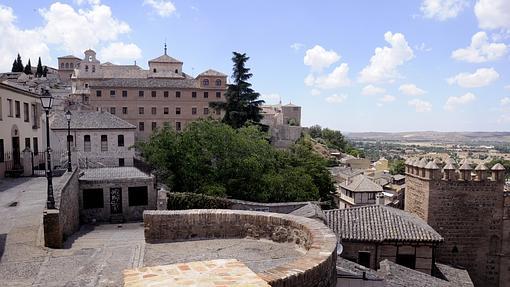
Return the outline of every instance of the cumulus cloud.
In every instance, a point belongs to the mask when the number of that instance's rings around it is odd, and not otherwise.
[[[142,55],[141,50],[138,46],[132,43],[128,44],[120,42],[110,43],[107,47],[102,48],[99,52],[99,58],[103,61],[109,61],[115,63],[120,63],[127,60],[135,60],[141,58]]]
[[[416,85],[412,84],[404,84],[399,87],[399,91],[406,95],[413,96],[421,96],[427,93],[426,92],[426,91],[417,87]]]
[[[263,93],[260,95],[260,99],[264,100],[266,104],[276,104],[280,102],[281,98],[281,96],[277,93]]]
[[[427,112],[431,111],[432,107],[432,104],[429,102],[418,99],[414,99],[409,101],[408,100],[408,105],[415,108],[416,112]]]
[[[399,33],[394,34],[388,31],[384,35],[385,41],[389,43],[391,47],[376,48],[373,56],[371,57],[369,65],[362,70],[359,75],[359,81],[363,83],[390,82],[400,76],[397,70],[397,67],[412,59],[414,56],[413,50],[409,46],[403,34]]]
[[[456,60],[469,62],[474,63],[479,63],[496,60],[502,57],[506,54],[508,50],[508,46],[503,43],[489,43],[487,34],[484,32],[478,32],[472,36],[471,43],[469,47],[460,49],[453,51],[451,57]]]
[[[500,105],[503,106],[509,106],[510,104],[510,97],[505,97],[500,100]]]
[[[506,0],[478,0],[474,7],[475,14],[478,20],[478,26],[482,29],[510,29],[510,1]]]
[[[448,98],[444,107],[445,110],[451,111],[455,110],[458,106],[465,105],[469,103],[474,101],[476,98],[475,94],[469,93],[464,94],[466,95],[460,96],[456,96],[448,97]]]
[[[380,101],[383,102],[392,102],[396,100],[396,97],[395,97],[391,95],[384,95],[381,99],[380,97]]]
[[[364,87],[363,88],[361,94],[365,96],[367,96],[381,94],[385,93],[387,91],[383,88],[374,86],[374,85],[371,84]]]
[[[475,72],[471,74],[467,73],[461,73],[454,76],[448,79],[447,80],[449,84],[456,84],[462,87],[467,88],[473,88],[486,86],[490,84],[499,78],[499,74],[492,68],[479,68]]]
[[[307,50],[304,57],[304,64],[311,67],[312,70],[319,71],[330,66],[342,58],[335,51],[331,50],[327,51],[322,46],[317,45],[312,48]]]
[[[335,94],[331,96],[330,96],[325,99],[326,101],[327,102],[333,104],[340,104],[346,100],[347,98],[347,96],[342,94],[340,95]]]
[[[325,74],[315,75],[311,73],[305,78],[305,84],[316,88],[325,89],[333,89],[348,86],[351,82],[348,76],[349,68],[348,64],[344,63],[337,67],[329,74]]]
[[[176,11],[176,7],[175,6],[171,1],[165,0],[144,0],[143,5],[147,5],[151,7],[159,16],[163,17],[167,17],[171,15]]]
[[[424,0],[420,8],[425,18],[432,18],[441,21],[447,20],[447,19],[456,17],[459,13],[463,11],[469,4],[467,0]]]

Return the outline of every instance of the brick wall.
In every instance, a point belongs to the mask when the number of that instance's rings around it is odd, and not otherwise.
[[[248,237],[260,239],[267,239],[277,242],[293,242],[297,245],[307,250],[304,256],[289,263],[258,274],[262,278],[272,286],[336,286],[336,236],[327,226],[314,220],[296,216],[263,212],[231,210],[187,210],[185,211],[144,211],[145,240],[150,243],[212,238],[241,238]]]

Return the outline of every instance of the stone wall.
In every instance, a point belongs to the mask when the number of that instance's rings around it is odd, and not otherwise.
[[[60,180],[61,184],[54,186],[54,191],[55,205],[56,209],[52,210],[45,210],[43,216],[44,233],[45,241],[45,246],[53,248],[63,248],[63,242],[71,235],[78,230],[80,226],[79,215],[79,184],[78,179],[79,173],[77,169],[75,169],[71,172],[66,172]]]
[[[277,242],[284,242],[293,243],[305,249],[306,253],[301,257],[292,262],[257,274],[272,286],[336,286],[336,236],[327,226],[314,220],[296,216],[263,212],[231,210],[188,210],[186,211],[144,211],[145,240],[149,243],[168,242],[180,240],[194,240],[212,238],[242,238],[247,237],[259,239],[267,239]]]

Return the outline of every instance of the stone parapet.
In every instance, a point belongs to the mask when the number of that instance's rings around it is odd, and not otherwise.
[[[305,250],[305,255],[291,262],[257,274],[272,286],[336,286],[336,250],[337,240],[335,235],[327,226],[312,219],[290,215],[264,212],[232,210],[205,210],[167,211],[144,211],[145,240],[149,243],[156,243],[189,240],[195,240],[217,238],[246,238],[266,239],[276,242],[293,243]]]

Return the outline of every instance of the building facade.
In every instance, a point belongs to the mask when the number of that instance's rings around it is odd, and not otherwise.
[[[301,107],[290,103],[285,105],[280,104],[276,105],[261,105],[261,112],[262,116],[261,124],[267,126],[268,129],[271,136],[271,142],[273,146],[280,148],[286,148],[295,143],[301,136],[303,128],[300,126],[301,122]]]
[[[15,175],[22,175],[23,169],[21,154],[27,147],[36,154],[45,150],[43,140],[43,132],[41,118],[41,107],[39,95],[4,83],[0,83],[0,177],[4,176],[6,172]]]
[[[369,178],[362,174],[360,174],[355,176],[347,178],[346,180],[338,183],[337,185],[337,189],[334,195],[334,199],[336,204],[340,209],[349,208],[355,206],[367,205],[372,204],[376,204],[378,195],[381,195],[383,191],[382,187],[374,182]]]
[[[72,97],[80,99],[82,103],[89,105],[97,111],[107,111],[136,126],[136,139],[144,140],[155,130],[169,125],[176,130],[181,130],[189,123],[200,118],[220,118],[224,115],[220,111],[211,109],[209,105],[212,102],[225,101],[224,95],[227,85],[227,75],[210,69],[194,77],[183,72],[183,62],[168,56],[165,49],[165,54],[148,62],[149,69],[145,70],[136,65],[116,65],[109,63],[101,63],[96,57],[96,53],[92,50],[85,51],[84,58],[73,64],[75,68],[71,77],[72,87]]]
[[[504,250],[508,251],[508,242],[502,241],[504,226],[503,214],[504,192],[504,167],[498,163],[490,171],[480,163],[474,170],[466,161],[457,169],[452,162],[446,162],[441,170],[435,161],[420,160],[407,160],[406,168],[405,210],[414,213],[424,220],[444,237],[445,241],[438,249],[437,256],[441,262],[458,265],[466,268],[471,276],[476,286],[508,286],[508,261],[501,261],[505,257]]]

